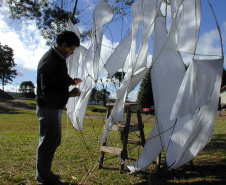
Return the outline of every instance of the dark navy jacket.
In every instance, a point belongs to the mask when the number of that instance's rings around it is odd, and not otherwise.
[[[72,78],[68,75],[68,69],[67,71],[66,60],[54,49],[52,48],[48,51],[47,51],[41,59],[38,65],[37,78],[37,104],[41,107],[43,107],[55,109],[63,109],[66,104],[68,100],[68,96],[69,88],[70,85],[74,84],[74,82]]]

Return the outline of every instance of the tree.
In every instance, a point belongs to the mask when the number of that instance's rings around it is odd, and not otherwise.
[[[31,20],[36,20],[36,23],[41,32],[43,37],[48,40],[47,41],[47,45],[53,45],[57,35],[61,32],[66,29],[67,23],[69,19],[75,24],[79,24],[79,19],[74,16],[80,14],[77,10],[77,4],[78,0],[74,1],[62,0],[51,1],[45,0],[17,0],[19,1],[12,0],[8,0],[7,2],[9,6],[12,20],[13,19],[19,19],[25,18]]]
[[[47,45],[53,45],[56,37],[59,33],[66,29],[67,23],[70,18],[75,25],[80,23],[80,18],[78,18],[80,14],[83,10],[79,11],[77,6],[78,0],[72,1],[74,0],[57,0],[53,1],[49,0],[10,0],[6,1],[9,6],[12,19],[21,19],[25,18],[29,20],[35,20],[37,25],[41,32],[43,37],[47,40]],[[115,2],[109,2],[112,4],[112,8],[116,16],[116,14],[122,17],[126,15],[126,14],[130,15],[131,11],[131,6],[134,0],[115,0]],[[81,35],[81,40],[86,40],[90,35],[91,27],[89,30],[85,30]],[[2,2],[0,0],[0,7]]]
[[[137,98],[137,102],[141,104],[142,107],[144,107],[148,108],[152,106],[153,105],[154,105],[153,95],[152,88],[151,80],[150,69],[149,71],[146,75],[144,79],[142,80],[138,94]]]
[[[24,81],[20,84],[19,91],[23,93],[25,97],[30,98],[34,98],[35,96],[34,90],[35,88],[34,84],[30,81]]]
[[[224,87],[226,84],[226,70],[224,69],[223,68],[222,80],[221,87]]]
[[[115,0],[112,6],[113,11],[116,13],[124,15],[128,12],[125,11],[129,8],[131,8],[131,7],[134,2],[134,0]]]
[[[110,92],[108,91],[104,88],[105,89],[97,90],[94,96],[95,99],[98,100],[103,100],[103,106],[106,106],[106,101],[110,96]]]
[[[114,83],[118,83],[119,87],[120,87],[122,81],[125,75],[125,72],[118,72],[120,71],[116,72],[113,76],[112,79]]]
[[[15,69],[12,69],[17,65],[14,62],[13,53],[13,49],[6,45],[1,45],[1,42],[0,45],[0,78],[2,85],[2,89],[4,92],[4,85],[5,85],[10,82],[16,77],[17,73]]]
[[[98,90],[94,87],[92,90],[90,97],[90,100],[94,100],[95,99],[95,95],[97,91]]]

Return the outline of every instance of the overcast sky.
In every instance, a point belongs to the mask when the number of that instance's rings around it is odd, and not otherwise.
[[[7,45],[13,49],[14,53],[15,63],[17,64],[16,69],[19,75],[13,80],[12,84],[8,84],[5,87],[5,91],[16,91],[16,86],[19,86],[20,83],[24,81],[32,81],[36,86],[36,79],[37,65],[39,61],[42,56],[50,47],[45,45],[46,41],[42,37],[34,21],[27,20],[25,21],[13,21],[9,19],[9,11],[6,6],[2,6],[0,10],[0,41],[2,45]],[[207,12],[207,2],[202,6],[206,6],[202,9],[203,17],[201,35],[199,39],[199,52],[206,53],[219,53],[220,49],[219,41],[219,37],[216,26],[214,20],[208,17],[213,15],[211,15],[209,9]],[[222,34],[223,43],[226,47],[226,13],[225,9],[226,5],[226,0],[211,0],[211,2],[215,11],[217,19],[218,19]],[[83,14],[87,25],[91,25],[91,18],[90,16],[93,8],[91,0],[79,0],[79,7],[84,10]],[[104,37],[104,44],[110,46],[116,46],[120,40],[109,38],[106,33]],[[103,53],[106,59],[109,55],[109,48],[103,46]],[[138,88],[130,94],[131,100],[135,100]],[[78,29],[82,30],[85,28],[81,25]],[[111,34],[114,33],[114,29],[112,27]],[[83,45],[87,45],[84,42]],[[226,65],[224,62],[224,68]]]

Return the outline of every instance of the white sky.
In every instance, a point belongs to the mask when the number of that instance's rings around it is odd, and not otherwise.
[[[16,87],[23,81],[31,81],[36,85],[36,73],[37,65],[39,61],[42,56],[50,47],[45,45],[46,41],[42,37],[39,31],[36,26],[34,21],[20,20],[22,21],[13,21],[9,19],[9,12],[8,7],[2,6],[0,10],[0,41],[2,45],[7,45],[14,50],[14,56],[18,75],[12,83],[5,86],[5,91],[16,91]],[[219,36],[216,27],[213,27],[207,32],[200,37],[199,42],[199,51],[206,54],[210,53],[219,53],[220,46],[218,42]],[[226,13],[224,18],[220,17],[221,22],[220,20],[219,24],[222,32],[223,45],[226,45]],[[103,47],[102,57],[105,61],[110,55],[111,51],[108,47]],[[104,36],[103,39],[104,45],[116,47],[118,42],[114,43],[109,39]],[[135,101],[137,96],[136,95],[139,88],[138,88],[129,95],[130,99]],[[90,3],[90,0],[84,0],[88,3]],[[80,31],[83,27],[79,27]],[[226,67],[225,63],[223,67]],[[86,45],[85,43],[82,45]],[[114,96],[114,94],[111,95]]]

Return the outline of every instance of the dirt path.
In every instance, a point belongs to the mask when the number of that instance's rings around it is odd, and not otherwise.
[[[9,112],[10,109],[20,110],[31,111],[35,112],[36,111],[36,107],[27,105],[26,103],[27,99],[16,99],[12,100],[8,100],[3,102],[0,102],[0,113],[5,113]],[[105,113],[103,113],[103,116],[93,116],[85,115],[85,118],[87,118],[94,119],[92,118],[100,119],[104,119],[105,117]]]
[[[0,103],[0,112],[4,112],[4,110],[7,110],[12,108],[18,110],[36,111],[34,107],[28,106],[26,103],[27,100],[25,99],[16,99],[12,100],[9,100],[1,102]]]
[[[12,109],[21,110],[32,111],[36,111],[36,108],[32,106],[27,105],[26,103],[27,99],[15,99],[13,100],[9,100],[2,102],[0,102],[0,113],[7,112],[9,112],[6,110]],[[221,115],[220,117],[217,111],[216,120],[226,120],[226,111],[224,110],[225,111],[221,111]],[[103,119],[103,116],[95,116],[95,118],[102,119]],[[90,117],[86,115],[85,117],[88,118]],[[89,118],[94,118],[93,116]],[[103,112],[104,117],[105,119],[105,116]],[[147,116],[148,118],[148,115]]]

